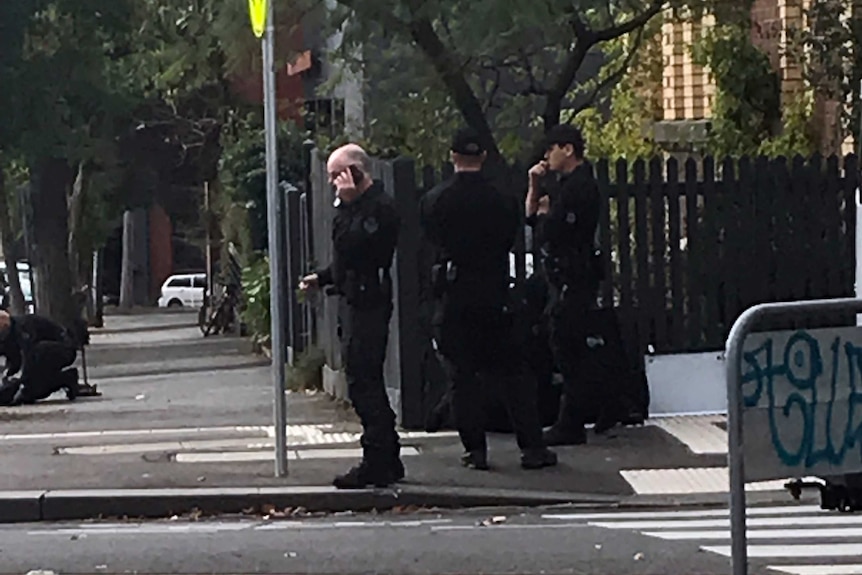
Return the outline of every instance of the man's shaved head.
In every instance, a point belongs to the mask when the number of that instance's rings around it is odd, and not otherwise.
[[[356,182],[356,190],[360,195],[372,185],[371,166],[371,159],[367,153],[363,148],[356,144],[351,143],[340,147],[333,151],[330,155],[327,164],[327,170],[330,183],[335,184],[338,177],[352,166],[364,173],[365,176],[361,182]]]
[[[330,173],[342,171],[351,165],[357,166],[368,175],[370,175],[371,169],[371,160],[367,153],[363,148],[356,144],[351,143],[340,147],[333,151],[328,160],[327,166]]]

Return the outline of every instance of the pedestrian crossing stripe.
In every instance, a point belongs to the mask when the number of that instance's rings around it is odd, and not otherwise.
[[[840,561],[858,560],[862,554],[862,514],[830,512],[813,505],[788,505],[784,506],[758,506],[747,509],[748,558],[765,560],[770,571],[792,575],[862,575],[862,563],[841,564]],[[727,557],[731,556],[730,514],[728,509],[681,509],[666,511],[623,511],[619,512],[542,514],[544,521],[580,521],[590,526],[608,529],[634,531],[648,537],[669,541],[698,543],[700,550]]]

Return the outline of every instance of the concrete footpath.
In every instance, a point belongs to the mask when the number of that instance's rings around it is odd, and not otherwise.
[[[601,437],[591,434],[586,446],[559,448],[560,466],[540,471],[522,471],[512,435],[490,435],[491,472],[470,471],[459,466],[460,445],[455,432],[402,432],[402,453],[408,476],[392,490],[337,491],[330,487],[332,477],[358,461],[360,428],[352,410],[322,394],[288,393],[288,477],[274,477],[273,393],[267,359],[252,354],[247,340],[225,337],[202,338],[192,313],[152,313],[140,316],[108,316],[105,330],[95,331],[87,355],[91,383],[97,383],[103,396],[70,402],[60,395],[33,406],[0,409],[0,522],[109,517],[153,517],[205,513],[293,514],[399,508],[546,505],[581,505],[596,506],[700,504],[724,505],[727,499],[726,440],[721,417],[656,419],[638,427],[618,428]],[[750,485],[754,501],[790,500],[779,482]]]

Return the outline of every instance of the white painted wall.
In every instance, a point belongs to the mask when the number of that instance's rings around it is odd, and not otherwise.
[[[646,375],[650,392],[649,416],[726,413],[727,403],[723,351],[698,353],[645,356]]]

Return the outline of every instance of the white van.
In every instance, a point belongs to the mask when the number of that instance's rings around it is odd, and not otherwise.
[[[167,277],[161,288],[161,294],[158,301],[158,306],[162,308],[177,308],[182,307],[199,308],[203,303],[204,294],[207,284],[207,279],[206,274],[178,274]]]

